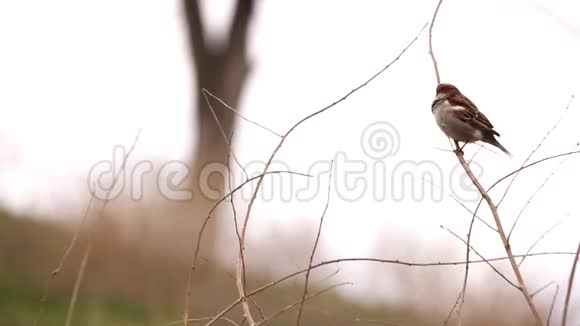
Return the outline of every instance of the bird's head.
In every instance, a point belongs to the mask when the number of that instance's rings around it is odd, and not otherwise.
[[[446,83],[441,83],[437,86],[436,93],[437,91],[437,95],[443,95],[448,96],[453,94],[460,93],[458,89],[454,85]]]

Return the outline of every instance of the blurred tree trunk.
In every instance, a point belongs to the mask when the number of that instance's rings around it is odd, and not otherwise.
[[[249,69],[249,65],[246,53],[249,26],[254,4],[254,0],[238,0],[228,33],[221,39],[211,39],[205,31],[200,13],[200,5],[198,0],[184,0],[184,8],[194,72],[198,83],[192,94],[197,94],[197,104],[194,110],[197,117],[197,123],[193,128],[198,137],[197,147],[193,151],[192,165],[194,196],[200,197],[199,188],[200,184],[199,175],[204,166],[210,163],[218,163],[225,167],[228,151],[228,147],[211,111],[201,93],[201,89],[205,88],[231,106],[237,109]],[[213,99],[212,104],[216,115],[225,133],[228,137],[232,135],[235,124],[235,115]],[[224,177],[218,173],[213,173],[208,186],[223,195],[224,189]],[[201,180],[204,185],[206,180]]]
[[[187,36],[189,40],[192,66],[191,71],[198,84],[191,91],[197,100],[193,108],[193,137],[197,136],[197,146],[192,149],[190,188],[193,193],[193,199],[189,202],[174,202],[176,210],[169,211],[172,218],[169,222],[168,229],[164,233],[169,237],[164,240],[165,248],[186,259],[192,256],[192,241],[196,241],[197,235],[202,221],[215,201],[215,198],[207,198],[201,190],[200,185],[222,196],[225,189],[226,163],[229,149],[220,129],[200,89],[206,89],[232,107],[237,108],[249,70],[249,65],[246,53],[249,26],[254,6],[254,0],[237,0],[228,31],[221,37],[210,37],[205,28],[200,10],[200,0],[182,0]],[[210,98],[214,111],[226,135],[232,135],[236,120],[236,116],[216,100]],[[204,232],[202,243],[202,255],[208,257],[214,254],[216,230],[215,225],[215,217]],[[212,173],[208,181],[206,177],[200,178],[200,173],[209,163],[218,163],[212,165]]]

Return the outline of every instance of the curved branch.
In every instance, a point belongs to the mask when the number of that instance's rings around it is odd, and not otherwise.
[[[211,218],[213,213],[221,203],[232,196],[236,192],[243,188],[247,184],[254,180],[263,178],[265,175],[285,173],[310,177],[310,175],[289,171],[270,171],[253,177],[248,179],[228,193],[223,196],[214,203],[207,214],[198,233],[197,238],[194,244],[194,249],[192,257],[191,265],[188,272],[186,287],[186,291],[184,307],[184,314],[182,320],[186,326],[189,319],[189,308],[192,292],[193,272],[197,267],[197,261],[201,247],[201,243],[204,232]]]
[[[537,325],[542,326],[542,319],[525,284],[523,277],[516,262],[507,237],[498,214],[497,207],[493,202],[488,193],[480,183],[471,170],[463,155],[463,153],[457,141],[455,141],[456,150],[455,153],[465,172],[476,187],[488,205],[492,213],[499,234],[520,289],[528,305]],[[432,22],[429,31],[429,52],[433,62],[437,83],[441,83],[436,59],[433,51],[432,42],[432,31],[437,14],[442,3],[442,0],[439,0],[433,16]],[[464,279],[463,287],[459,309],[459,324],[461,324],[462,310],[465,296],[468,274],[468,269],[469,265],[467,263]],[[469,261],[471,231],[473,226],[473,219],[469,231],[467,242],[467,257],[466,261]],[[475,218],[476,210],[473,218]]]
[[[562,326],[566,326],[567,322],[567,318],[569,306],[570,302],[571,294],[573,287],[575,273],[579,258],[580,254],[580,243],[579,241],[578,246],[572,266],[569,279],[566,297],[565,296],[564,310],[562,320]]]
[[[272,163],[276,155],[290,134],[301,125],[308,120],[334,107],[345,100],[351,95],[367,85],[389,68],[402,57],[402,56],[415,42],[428,24],[425,24],[412,40],[401,51],[397,56],[371,77],[350,91],[334,102],[305,117],[301,119],[289,128],[280,140],[276,147],[272,152],[257,183],[256,187],[248,204],[243,223],[241,233],[242,251],[238,257],[238,261],[241,261],[243,253],[246,236],[246,233],[253,206],[257,198],[258,192],[263,181],[264,176]],[[237,275],[238,278],[244,279],[245,275]],[[245,270],[238,270],[237,272],[245,273]]]
[[[313,270],[325,266],[345,262],[368,262],[383,263],[413,267],[433,267],[452,266],[479,263],[488,263],[494,261],[506,260],[510,257],[499,257],[486,259],[474,260],[468,262],[464,261],[440,262],[430,262],[424,263],[410,262],[398,260],[360,257],[355,257],[353,258],[341,258],[332,260],[324,261],[312,266],[311,268],[307,268],[294,272],[260,287],[247,293],[247,297],[251,297],[296,276],[306,272],[309,269]],[[230,311],[242,301],[242,298],[238,298],[209,321],[206,326],[212,325]],[[531,257],[533,256],[556,255],[576,255],[572,252],[545,252],[541,253],[536,253],[525,255]],[[524,255],[516,255],[513,257],[523,257]]]
[[[319,224],[315,240],[311,254],[308,266],[308,270],[306,272],[304,288],[302,297],[302,301],[300,303],[296,325],[299,326],[300,324],[303,308],[307,297],[310,274],[316,252],[320,238],[324,221],[325,216],[329,206],[331,189],[332,177],[332,173],[333,161],[331,161],[329,171],[329,178],[327,192],[327,197],[326,204],[322,213]]]
[[[437,62],[433,51],[432,42],[432,33],[434,24],[440,7],[443,1],[444,0],[439,0],[434,13],[429,29],[429,53],[431,57],[433,64],[435,72],[437,84],[440,84],[441,81]]]
[[[520,289],[528,305],[537,325],[540,326],[543,324],[542,319],[537,309],[527,288],[518,265],[515,259],[509,243],[509,241],[503,227],[496,207],[488,193],[483,187],[473,173],[465,160],[459,146],[457,146],[457,151],[455,151],[457,157],[466,173],[478,190],[483,198],[487,203],[492,213],[499,234],[503,245],[509,259],[509,261]]]

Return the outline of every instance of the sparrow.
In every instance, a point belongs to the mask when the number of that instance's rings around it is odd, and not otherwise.
[[[481,141],[488,143],[500,149],[509,156],[512,154],[494,137],[500,134],[495,131],[493,126],[484,114],[480,112],[474,103],[460,92],[454,85],[446,83],[442,83],[437,86],[435,99],[432,103],[432,112],[436,122],[439,127],[446,135],[454,140],[457,146],[459,141],[466,143]]]

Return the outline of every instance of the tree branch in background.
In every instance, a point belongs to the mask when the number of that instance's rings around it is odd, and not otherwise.
[[[43,315],[44,311],[44,307],[48,298],[48,297],[52,282],[63,269],[65,263],[76,244],[80,235],[82,229],[87,219],[95,197],[94,191],[90,197],[86,207],[82,218],[80,222],[77,226],[69,244],[62,256],[58,265],[53,271],[45,287],[45,289],[40,301],[40,306],[39,311],[33,325],[38,326]],[[94,182],[92,185],[92,189],[95,189],[96,185]]]
[[[556,282],[552,280],[543,286],[536,290],[531,293],[532,298],[539,294],[546,289],[553,285],[556,285]]]
[[[267,131],[273,135],[278,136],[276,137],[280,138],[283,136],[278,133],[274,131],[266,126],[255,121],[247,118],[244,116],[231,106],[205,88],[202,88],[202,93],[203,91],[204,95],[208,95],[219,102],[220,103],[226,108],[232,112],[237,116],[243,120],[252,124],[258,127]],[[209,106],[209,102],[208,100],[208,104]]]
[[[314,117],[323,113],[344,101],[351,95],[367,85],[385,71],[393,64],[400,59],[405,52],[413,45],[427,25],[425,24],[409,44],[390,62],[367,80],[347,93],[336,101],[309,115],[301,119],[292,126],[283,136],[271,154],[257,183],[256,187],[248,204],[242,227],[241,237],[242,239],[242,244],[245,244],[245,239],[252,208],[255,202],[259,190],[263,180],[263,177],[269,168],[274,158],[290,134],[297,128],[305,122]],[[241,254],[237,259],[241,261]]]
[[[489,195],[472,172],[464,158],[460,150],[456,151],[456,155],[466,173],[487,203],[492,213],[499,234],[503,245],[509,259],[510,264],[512,268],[520,289],[528,305],[537,325],[539,326],[543,325],[541,317],[533,301],[527,288],[520,270],[512,252],[510,244],[501,222],[497,209]]]
[[[253,178],[247,180],[228,194],[222,197],[212,205],[201,227],[197,237],[190,270],[189,269],[186,290],[186,295],[183,319],[185,325],[189,319],[189,305],[191,296],[192,274],[197,265],[197,259],[201,245],[202,236],[213,213],[220,203],[252,180],[258,179],[257,185],[248,206],[241,232],[242,252],[237,261],[241,260],[241,255],[243,255],[243,246],[245,242],[245,236],[252,206],[255,201],[264,176],[271,173],[267,171],[276,154],[279,150],[291,132],[295,130],[300,125],[316,115],[320,114],[333,107],[345,100],[354,93],[365,86],[381,74],[402,57],[402,56],[418,38],[427,25],[425,24],[419,32],[409,44],[390,62],[367,80],[333,103],[307,116],[296,123],[282,136],[279,143],[272,153],[262,173]],[[222,128],[215,134],[223,136],[224,133],[228,133],[227,127],[217,112],[211,113],[210,109],[210,114],[212,119],[220,121]],[[204,93],[218,99],[223,103],[232,103],[209,92],[205,91]],[[244,6],[245,13],[249,13],[251,7]],[[240,274],[246,274],[244,269],[237,269]],[[246,275],[241,275],[236,278],[244,279]],[[237,19],[244,22],[243,15]],[[208,323],[210,324],[216,321],[219,316]],[[199,15],[189,15],[189,17],[199,17]],[[234,111],[229,104],[229,109]],[[240,301],[245,300],[240,297]],[[244,120],[251,121],[248,119],[244,118]],[[277,171],[279,173],[285,171]],[[254,122],[254,124],[260,125]]]
[[[187,321],[190,322],[199,322],[211,320],[214,317],[205,317],[203,318],[191,318]],[[220,320],[222,320],[232,325],[237,326],[241,326],[241,325],[230,319],[226,317],[221,317]],[[180,324],[183,322],[180,320],[178,321],[170,322],[166,324],[163,325],[165,326],[171,326]]]
[[[480,202],[475,212],[473,212],[471,221],[467,235],[466,246],[466,262],[468,262],[465,266],[464,278],[463,280],[462,289],[459,295],[458,300],[454,305],[454,308],[458,303],[458,325],[461,326],[463,319],[463,309],[466,293],[469,274],[469,265],[471,246],[471,236],[477,212]],[[433,30],[436,18],[443,0],[439,0],[434,12],[429,30],[429,53],[431,57],[434,69],[437,85],[441,83],[441,80],[437,62],[433,49],[432,39],[433,37]],[[461,153],[458,142],[455,142],[457,150],[456,153]],[[452,314],[450,314],[445,322],[446,324]],[[495,269],[491,264],[490,266]]]
[[[550,326],[551,318],[554,308],[557,297],[559,292],[559,288],[560,288],[558,284],[556,284],[556,287],[553,295],[552,298],[548,315],[546,325],[549,326]]]
[[[469,264],[465,265],[464,277],[462,287],[460,294],[459,306],[458,311],[458,325],[462,325],[463,315],[463,306],[465,301],[465,297],[467,288],[469,272]],[[470,257],[471,247],[471,237],[473,229],[477,210],[482,202],[479,202],[477,207],[472,216],[467,235],[467,239],[465,243],[467,247],[466,250],[466,261],[469,261]],[[493,229],[497,232],[497,229]]]
[[[342,258],[320,262],[314,265],[310,268],[311,270],[330,265],[347,262],[369,262],[385,264],[389,264],[412,267],[434,267],[453,266],[478,263],[484,263],[489,264],[489,262],[506,260],[510,257],[500,257],[485,259],[467,261],[437,262],[426,262],[422,263],[418,262],[409,262],[396,259],[365,258],[363,257],[355,257],[353,258]],[[309,269],[307,268],[292,273],[248,292],[247,296],[250,297],[262,292],[283,282],[294,277],[306,272]],[[217,315],[212,318],[206,325],[207,326],[211,325],[230,311],[241,302],[241,298],[239,298],[225,308]],[[566,255],[571,256],[576,254],[573,252],[545,252],[541,253],[536,253],[525,255],[530,257],[536,256],[555,255]],[[524,255],[514,255],[518,258],[524,256]]]
[[[330,161],[329,176],[327,192],[327,197],[326,204],[322,213],[319,224],[318,228],[317,233],[313,247],[310,258],[307,271],[306,270],[304,289],[302,297],[302,301],[300,303],[300,307],[298,313],[297,322],[297,326],[301,325],[300,324],[304,303],[306,299],[308,292],[308,287],[310,274],[312,267],[313,262],[317,247],[319,242],[324,220],[329,205],[330,199],[331,186],[332,178],[332,173],[333,161]]]
[[[451,194],[448,194],[448,197],[452,199],[458,204],[465,210],[468,212],[475,218],[492,231],[497,232],[497,230],[482,218],[478,216],[477,216],[476,212],[470,209],[462,202],[456,197]],[[435,184],[429,180],[425,180],[425,182],[427,182],[433,186],[443,191],[443,188],[440,186]]]
[[[580,154],[580,151],[572,151],[558,154],[539,159],[533,162],[523,166],[507,174],[500,178],[490,186],[487,190],[488,193],[494,188],[501,183],[507,179],[511,176],[519,173],[524,170],[532,167],[538,164],[546,162],[557,158],[564,157],[577,154]],[[560,221],[553,226],[545,232],[544,232],[542,236],[536,240],[528,250],[528,252],[548,233],[554,228],[562,222]],[[484,199],[482,197],[479,202],[474,212],[475,215],[478,211],[480,206]],[[525,256],[524,256],[518,265],[522,264],[523,260],[525,260]]]
[[[480,183],[471,170],[465,159],[457,141],[455,141],[456,150],[455,153],[461,165],[488,205],[492,213],[497,229],[515,275],[520,289],[538,326],[542,326],[542,319],[528,291],[518,266],[513,255],[509,242],[502,225],[497,209],[489,195]],[[430,54],[433,62],[437,83],[441,83],[437,63],[432,45],[432,29],[442,0],[439,1],[435,11],[430,28],[429,43]],[[468,264],[466,264],[466,271],[462,293],[462,297],[458,311],[459,315],[459,325],[461,325],[462,310],[465,297],[468,272]],[[470,247],[469,243],[470,237],[467,241],[467,256],[469,256]]]
[[[509,241],[524,211],[534,198],[539,192],[555,174],[563,164],[567,161],[569,157],[565,157],[552,172],[536,190],[530,197],[520,211],[510,229],[508,236]],[[558,120],[546,134],[536,147],[528,156],[522,164],[523,167],[528,161],[531,157],[543,144],[548,137],[558,126],[563,119],[566,113],[570,107],[570,105],[575,95],[572,95],[564,111]],[[498,207],[506,196],[510,188],[519,174],[518,171],[510,181],[502,197],[498,203]],[[576,148],[580,145],[577,143],[575,147]]]
[[[567,318],[569,307],[571,295],[573,287],[574,280],[576,269],[578,262],[580,254],[580,243],[579,241],[578,246],[572,266],[569,278],[566,297],[565,296],[564,310],[562,320],[562,326],[566,326],[567,322]]]
[[[89,258],[93,247],[93,238],[96,231],[94,229],[89,231],[89,237],[87,246],[83,254],[83,256],[77,275],[70,302],[67,311],[67,315],[65,323],[65,326],[69,326],[72,320],[72,318],[76,305],[78,294]],[[141,129],[139,129],[131,146],[123,158],[123,160],[119,172],[113,180],[111,186],[107,192],[102,205],[96,216],[97,220],[103,217],[105,210],[110,201],[112,191],[119,180],[124,175],[128,159],[134,150],[139,140]],[[75,243],[71,243],[72,246]]]
[[[560,161],[555,169],[545,178],[543,182],[534,192],[528,199],[524,205],[520,210],[513,224],[512,225],[508,234],[508,240],[511,240],[511,237],[521,217],[526,209],[531,203],[535,197],[543,188],[548,182],[556,173],[566,161],[570,157],[566,157]]]
[[[571,151],[553,155],[540,159],[528,164],[513,171],[505,175],[492,184],[487,190],[487,192],[488,192],[503,181],[513,175],[538,164],[541,163],[554,159],[571,155],[580,154],[580,150],[574,150],[576,151]]]
[[[572,95],[569,100],[567,105],[560,117],[547,133],[544,136],[536,146],[530,153],[524,161],[521,166],[522,168],[531,158],[541,147],[553,131],[557,128],[569,109],[573,99],[574,99],[574,95]],[[497,206],[499,207],[507,195],[512,185],[515,181],[519,174],[519,171],[510,181],[504,192],[504,193],[498,202]]]
[[[239,229],[237,216],[237,212],[235,206],[234,195],[232,194],[230,201],[233,216],[234,228],[237,240],[238,240],[238,250],[240,254],[242,251],[242,244]],[[230,151],[227,157],[226,164],[228,184],[228,188],[231,193],[232,190],[232,181],[230,164],[229,163],[232,151]],[[240,297],[245,297],[246,295],[244,292],[246,281],[246,279],[240,279],[236,278],[236,283],[239,293]],[[253,319],[251,315],[250,308],[246,300],[243,303],[244,314],[244,318],[249,321],[253,322]],[[245,261],[242,255],[241,266],[236,266],[236,268],[241,268],[245,270]],[[231,142],[231,136],[228,142],[228,146]],[[261,313],[261,310],[256,303],[256,306]]]
[[[445,320],[444,321],[443,326],[447,326],[449,322],[450,321],[454,311],[457,306],[463,295],[463,290],[461,290],[458,295],[456,299]]]
[[[564,219],[561,220],[557,222],[548,229],[542,233],[534,243],[530,246],[526,252],[526,253],[530,253],[535,246],[548,234],[557,227],[563,223]],[[523,256],[518,264],[520,267],[524,261],[526,257],[524,255],[524,258]]]
[[[302,303],[306,300],[309,300],[335,288],[345,285],[352,285],[352,283],[348,282],[343,282],[345,283],[340,283],[329,287],[320,291],[317,292],[289,305],[280,310],[276,313],[270,316],[256,325],[260,325],[264,323],[266,323],[276,318],[283,313],[288,311]]]
[[[471,250],[490,266],[491,269],[495,272],[509,284],[513,287],[519,290],[519,287],[505,275],[498,270],[495,266],[491,264],[489,260],[487,259],[475,249],[472,245],[468,243],[468,241],[462,238],[457,234],[445,226],[441,225],[440,227],[448,232],[468,246],[470,251]],[[465,296],[465,279],[462,291],[462,298],[466,297]],[[465,261],[467,262],[465,265],[467,270],[469,265],[469,261]],[[461,313],[461,306],[460,304],[458,313]]]
[[[70,326],[71,324],[73,315],[77,300],[80,287],[86,270],[86,266],[88,262],[89,257],[92,251],[92,243],[89,243],[86,248],[78,271],[73,290],[67,311],[66,319],[64,326]]]
[[[436,18],[441,5],[443,1],[444,0],[439,0],[433,15],[431,23],[429,29],[429,53],[431,57],[433,63],[436,79],[437,84],[441,83],[439,71],[437,61],[433,51],[432,40],[432,33],[435,21]]]

